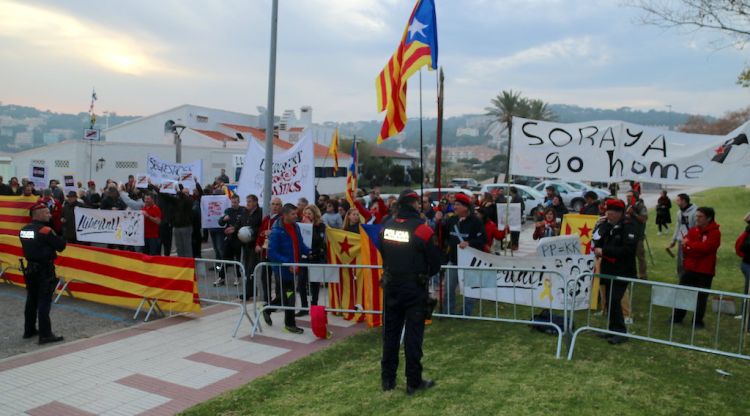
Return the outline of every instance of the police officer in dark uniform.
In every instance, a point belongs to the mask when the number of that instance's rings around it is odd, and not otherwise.
[[[381,282],[384,289],[384,313],[383,352],[381,364],[381,377],[383,390],[388,391],[395,388],[401,332],[405,327],[404,342],[405,346],[407,389],[408,394],[434,386],[434,381],[422,379],[421,359],[425,320],[431,313],[434,302],[429,298],[427,285],[429,276],[436,274],[440,268],[440,254],[435,242],[433,230],[424,223],[419,214],[419,197],[414,191],[406,190],[401,193],[398,201],[399,207],[397,217],[389,220],[384,224],[380,236],[384,271]]]
[[[624,215],[625,205],[621,200],[611,199],[606,202],[606,220],[599,225],[594,232],[593,237],[596,257],[601,259],[601,274],[631,278],[637,278],[636,265],[635,261],[637,241],[637,233],[636,226]],[[610,309],[609,314],[609,330],[614,332],[627,333],[621,305],[621,301],[628,286],[628,282],[608,279],[600,279],[605,286],[607,303]],[[613,336],[608,334],[604,336],[610,344],[620,344],[627,341],[627,338],[617,335]]]
[[[52,333],[49,315],[53,293],[58,281],[53,263],[59,252],[65,249],[66,244],[65,240],[58,236],[49,225],[51,215],[46,203],[37,203],[31,209],[32,222],[21,229],[20,236],[26,264],[23,268],[27,292],[27,298],[25,308],[25,328],[23,338],[31,338],[38,334],[40,344],[62,341],[63,337]],[[38,332],[36,328],[37,315],[39,323]]]

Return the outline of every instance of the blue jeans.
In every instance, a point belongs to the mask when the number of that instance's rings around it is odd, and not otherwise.
[[[209,233],[215,254],[215,259],[223,259],[224,230],[222,227],[218,229],[210,229]]]
[[[461,313],[456,313],[456,299],[458,292],[459,284],[458,273],[458,269],[447,269],[446,272],[444,300],[443,301],[443,310],[445,314],[462,314],[468,316],[472,315],[475,299],[466,297],[463,298],[463,305]]]
[[[148,255],[155,256],[160,255],[160,249],[161,243],[159,238],[145,238],[144,241],[145,245],[143,249],[143,253]]]

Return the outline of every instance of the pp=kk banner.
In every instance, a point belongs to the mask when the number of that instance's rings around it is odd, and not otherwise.
[[[561,310],[566,307],[566,291],[567,293],[567,307],[572,302],[575,310],[587,309],[589,305],[591,275],[581,276],[579,274],[592,271],[594,266],[594,256],[573,255],[558,257],[509,257],[494,255],[467,247],[458,251],[458,266],[465,268],[459,271],[460,284],[466,297],[503,302],[513,304]],[[471,268],[501,268],[504,270],[471,270]],[[511,269],[530,269],[534,271],[516,271]],[[562,278],[550,271],[560,272]]]
[[[197,183],[203,184],[202,179],[202,160],[197,160],[187,164],[167,162],[154,155],[148,154],[146,164],[147,174],[152,183],[156,185],[166,184],[169,188],[168,193],[174,193],[175,184],[179,183],[192,191],[195,187]]]
[[[282,152],[274,152],[273,159],[271,188],[273,197],[279,197],[283,202],[296,204],[299,198],[303,197],[311,201],[315,201],[314,145],[311,132],[307,129],[300,141],[290,148]],[[265,151],[256,140],[250,140],[238,184],[236,193],[243,199],[250,194],[255,194],[262,202],[264,198],[263,193],[265,176],[265,172],[268,167],[265,158]]]
[[[744,124],[725,136],[690,134],[616,121],[598,121],[565,124],[540,121],[513,117],[511,148],[511,174],[519,175],[605,182],[616,182],[627,180],[676,185],[725,186],[750,184],[750,144],[747,139],[750,132],[750,121]]]
[[[77,241],[119,245],[144,246],[144,217],[142,211],[124,210],[100,210],[75,207],[75,228]]]
[[[71,282],[68,287],[75,298],[105,304],[136,309],[143,298],[156,299],[162,310],[174,312],[201,312],[195,276],[195,262],[193,258],[150,256],[139,253],[69,244],[64,251],[59,254],[55,262],[57,276]],[[18,236],[0,235],[0,262],[14,267],[7,270],[4,276],[20,286],[25,284],[24,277],[18,270],[19,258],[23,257],[23,251]]]

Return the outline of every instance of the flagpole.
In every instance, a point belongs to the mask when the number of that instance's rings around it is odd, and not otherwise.
[[[276,54],[277,32],[278,8],[278,0],[273,0],[272,6],[271,25],[270,53],[269,60],[268,93],[266,115],[266,132],[265,155],[264,181],[263,196],[263,211],[266,215],[270,215],[270,206],[272,194],[273,152],[274,118],[275,82],[276,74]]]
[[[443,110],[444,100],[443,96],[444,92],[443,86],[444,84],[444,72],[443,74],[442,66],[436,74],[437,84],[437,89],[438,93],[437,98],[437,108],[438,116],[437,125],[436,144],[435,163],[434,186],[438,188],[438,201],[442,200],[441,181],[442,147]]]
[[[422,101],[422,70],[420,67],[419,74],[419,115],[420,155],[420,212],[421,210],[421,199],[424,193],[424,184],[425,180],[424,167],[423,142],[423,124]]]

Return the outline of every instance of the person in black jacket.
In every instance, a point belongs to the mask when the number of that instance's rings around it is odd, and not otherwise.
[[[241,226],[241,220],[246,211],[244,207],[240,206],[240,199],[238,195],[234,194],[231,198],[231,206],[225,210],[224,215],[218,222],[221,227],[224,227],[224,239],[222,252],[223,254],[223,260],[236,261],[242,261],[242,245],[238,237],[238,233]],[[219,274],[219,278],[214,282],[214,286],[221,286],[225,284],[225,268],[222,267]],[[235,274],[234,286],[240,285],[240,278],[238,273]]]
[[[484,223],[473,213],[473,206],[468,196],[462,193],[457,193],[453,205],[453,210],[455,214],[442,223],[442,235],[444,242],[443,246],[447,248],[449,265],[457,265],[458,250],[471,247],[481,251],[485,248],[486,238]],[[454,314],[458,284],[458,274],[456,269],[448,269],[447,274],[443,308],[444,313]],[[464,307],[461,312],[466,315],[472,315],[474,303],[474,298],[464,298]],[[437,212],[435,217],[437,221],[441,221],[443,217],[442,212]]]
[[[625,217],[625,205],[622,200],[612,199],[606,202],[606,220],[595,229],[593,237],[596,257],[601,259],[601,274],[605,275],[632,278],[637,278],[636,263],[637,230],[634,224]],[[609,330],[614,332],[627,333],[621,303],[623,297],[628,286],[627,282],[602,278],[601,282],[605,286],[607,303],[609,307]],[[604,337],[612,344],[619,344],[627,341],[627,338],[617,335],[613,336],[608,334]]]
[[[407,394],[432,387],[436,384],[431,380],[423,380],[421,361],[425,322],[431,314],[427,284],[429,277],[438,273],[440,269],[439,251],[435,243],[434,231],[419,217],[419,197],[414,191],[406,190],[401,193],[398,200],[399,206],[398,217],[385,223],[380,233],[381,249],[383,261],[383,273],[381,281],[384,297],[383,353],[381,363],[381,382],[384,391],[393,390],[396,385],[396,376],[402,329],[404,329],[406,388]]]
[[[192,246],[193,216],[193,200],[188,189],[179,184],[179,191],[175,200],[173,220],[172,224],[173,228],[173,238],[175,242],[178,257],[184,257],[189,258],[193,257]]]
[[[249,227],[251,231],[250,241],[242,244],[243,257],[247,280],[245,296],[248,300],[253,294],[253,289],[256,281],[254,274],[255,268],[258,263],[259,253],[255,251],[258,231],[260,231],[263,217],[262,210],[259,206],[257,195],[251,194],[246,196],[246,202],[245,211],[240,220],[241,227]]]
[[[587,215],[600,215],[599,208],[600,202],[598,199],[598,195],[593,191],[587,191],[584,195],[585,204],[581,209],[580,214]]]
[[[43,344],[62,341],[63,337],[52,333],[49,314],[54,290],[58,282],[55,272],[54,260],[57,256],[56,252],[64,251],[66,244],[65,240],[60,237],[48,225],[52,215],[45,203],[39,202],[30,208],[32,222],[21,229],[19,235],[24,255],[27,262],[23,270],[27,293],[25,308],[25,321],[23,339],[31,338],[38,334],[38,344]],[[38,330],[35,328],[38,316]]]
[[[191,196],[193,201],[192,210],[192,228],[191,241],[192,253],[194,258],[202,258],[202,244],[203,242],[201,218],[201,199],[203,194],[203,190],[197,180]]]
[[[307,261],[310,263],[326,263],[326,239],[325,241],[326,226],[321,220],[321,213],[317,206],[313,205],[309,205],[302,211],[302,223],[307,223],[312,224],[312,234],[311,251]],[[298,285],[298,290],[300,294],[302,308],[308,308],[308,285],[311,297],[310,304],[314,305],[318,304],[320,286],[320,282],[309,282],[309,268],[303,268]],[[307,311],[303,310],[297,313],[297,317],[307,315]]]

